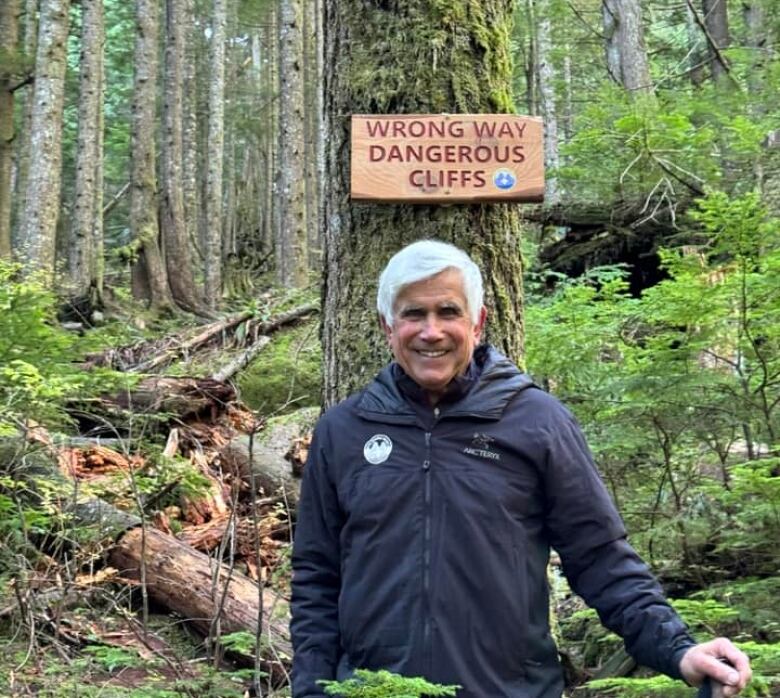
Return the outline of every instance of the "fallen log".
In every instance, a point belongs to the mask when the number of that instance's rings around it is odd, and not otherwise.
[[[124,577],[139,581],[142,560],[145,565],[146,586],[150,597],[157,603],[176,612],[204,634],[208,635],[218,618],[221,635],[241,631],[255,633],[259,615],[259,597],[257,585],[246,576],[230,569],[224,564],[217,564],[205,554],[166,534],[151,528],[146,529],[145,536],[140,528],[136,527],[124,534],[110,553],[109,561]],[[270,653],[265,655],[268,661],[281,664],[290,659],[292,654],[285,614],[280,612],[286,602],[273,592],[264,589],[262,595],[264,635],[268,640]]]
[[[264,589],[261,596],[258,587],[251,579],[202,553],[171,536],[150,527],[142,528],[139,517],[121,510],[98,498],[72,500],[67,494],[74,486],[59,471],[54,453],[47,447],[26,448],[16,439],[0,440],[0,460],[12,469],[12,462],[23,461],[27,470],[25,479],[45,475],[49,481],[58,485],[63,494],[62,508],[78,526],[93,528],[97,537],[116,541],[108,556],[109,564],[118,570],[124,578],[136,581],[140,579],[143,564],[148,593],[151,599],[179,615],[205,633],[218,626],[220,635],[241,631],[254,634],[262,611],[265,642],[262,649],[264,668],[276,676],[283,675],[292,652],[287,625],[286,603],[271,591]],[[34,488],[34,478],[27,483]]]
[[[98,426],[109,424],[113,430],[125,428],[127,423],[144,415],[160,415],[162,424],[166,416],[173,419],[182,420],[206,414],[213,417],[225,411],[227,405],[236,400],[236,391],[231,385],[208,378],[161,376],[151,376],[143,380],[130,390],[111,395],[104,395],[100,399],[86,403],[74,400],[68,410],[84,425],[91,423]]]
[[[247,484],[253,474],[258,492],[269,496],[276,496],[281,493],[292,511],[297,507],[300,489],[300,478],[289,455],[291,447],[297,439],[311,430],[319,414],[318,408],[308,408],[297,411],[294,416],[288,416],[281,420],[268,422],[262,432],[258,433],[251,442],[251,455],[249,436],[240,434],[231,439],[220,451],[219,458],[224,470],[240,477]]]
[[[229,318],[207,325],[203,330],[193,337],[152,357],[145,361],[139,363],[131,368],[131,372],[145,373],[166,363],[173,360],[179,356],[190,352],[204,344],[220,333],[230,330],[251,317],[251,312],[244,312]]]
[[[247,366],[254,358],[271,340],[267,335],[261,335],[256,342],[222,368],[217,371],[210,376],[212,380],[224,382],[229,380],[240,370]]]
[[[207,343],[218,334],[232,330],[245,321],[249,321],[250,325],[247,332],[247,336],[268,334],[287,324],[302,318],[318,310],[318,304],[308,304],[280,314],[268,321],[251,321],[252,313],[245,312],[224,320],[207,325],[203,330],[189,340],[168,348],[164,351],[130,368],[131,372],[144,373],[157,368],[182,355],[189,354]]]

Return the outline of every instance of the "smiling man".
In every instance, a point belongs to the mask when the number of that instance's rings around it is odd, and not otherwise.
[[[725,696],[736,696],[751,678],[748,658],[724,637],[696,646],[643,562],[626,541],[624,526],[600,479],[582,435],[571,414],[492,347],[479,344],[486,318],[480,270],[463,251],[442,242],[426,240],[405,247],[391,259],[380,278],[377,305],[381,324],[395,359],[366,389],[326,412],[317,427],[305,471],[294,545],[292,616],[294,698],[324,697],[318,679],[345,679],[355,668],[381,669],[460,686],[459,698],[561,698],[563,677],[548,623],[547,563],[551,546],[559,551],[570,586],[598,611],[603,624],[622,636],[630,653],[642,664],[698,686],[708,675],[725,684]]]

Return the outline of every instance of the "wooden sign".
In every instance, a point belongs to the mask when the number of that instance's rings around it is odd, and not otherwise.
[[[525,201],[541,202],[544,194],[544,174],[541,118],[496,114],[442,114],[435,115],[352,115],[351,152],[351,197],[356,200],[383,202],[432,203]]]

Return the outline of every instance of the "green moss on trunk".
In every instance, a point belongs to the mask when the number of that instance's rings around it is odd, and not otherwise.
[[[349,201],[349,130],[351,114],[390,113],[512,113],[509,41],[513,3],[503,0],[411,0],[403,3],[384,0],[370,2],[329,0],[325,3],[326,57],[325,111],[327,128],[325,214],[326,259],[323,326],[325,399],[330,404],[365,384],[390,356],[377,326],[374,305],[377,277],[390,256],[407,242],[431,237],[449,241],[467,250],[484,271],[489,312],[487,338],[519,362],[522,355],[523,335],[519,205],[513,204],[454,205],[428,206],[357,204]]]

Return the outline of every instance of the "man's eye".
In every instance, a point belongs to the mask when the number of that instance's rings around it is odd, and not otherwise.
[[[419,309],[405,309],[401,314],[402,318],[407,319],[418,319],[424,316],[423,310]]]
[[[440,314],[441,316],[450,318],[454,317],[458,317],[462,314],[458,308],[450,307],[446,307],[441,309]]]

